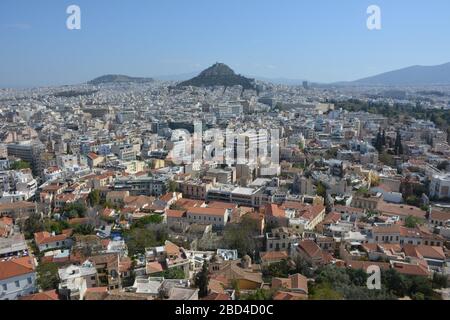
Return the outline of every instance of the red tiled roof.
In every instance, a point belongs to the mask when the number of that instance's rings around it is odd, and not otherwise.
[[[222,216],[222,218],[225,214],[225,209],[215,208],[214,208],[193,207],[187,209],[188,214],[200,215],[213,216]]]
[[[273,297],[273,300],[279,301],[282,300],[305,300],[308,298],[306,294],[301,293],[289,292],[278,291]]]
[[[58,241],[63,241],[65,240],[71,235],[72,231],[71,229],[66,229],[68,230],[63,230],[63,233],[58,235],[53,236],[53,235],[46,231],[40,232],[34,234],[35,241],[38,245],[50,243]]]
[[[277,261],[285,259],[287,259],[289,256],[287,252],[288,251],[272,251],[268,252],[263,252],[260,254],[261,260],[268,262],[271,261]]]
[[[310,240],[304,240],[299,243],[298,247],[302,249],[309,257],[316,257],[320,255],[321,255],[322,251],[320,248],[314,241]]]
[[[91,152],[91,153],[88,154],[88,157],[93,160],[97,159],[99,156],[96,154]]]
[[[236,204],[223,202],[215,201],[214,202],[210,202],[208,205],[209,208],[228,209],[236,209],[238,206]]]
[[[275,204],[267,204],[266,207],[265,214],[270,216],[282,218],[286,216],[285,211]]]
[[[33,257],[29,256],[6,261],[0,261],[0,280],[3,280],[18,276],[24,275],[30,273],[34,272],[34,266]]]
[[[409,275],[424,276],[428,276],[431,274],[429,270],[424,266],[420,264],[414,265],[415,264],[395,263],[393,265],[394,269],[398,271],[399,273]]]
[[[178,210],[172,210],[168,209],[170,210],[166,210],[166,213],[167,217],[177,218],[181,218],[181,217],[185,216],[186,211]]]
[[[57,290],[51,290],[49,291],[41,292],[19,298],[19,300],[32,300],[36,301],[55,300],[60,300],[57,292],[55,291]]]
[[[389,215],[394,215],[406,217],[408,216],[412,216],[425,219],[426,212],[417,207],[406,205],[391,204],[383,201],[380,201],[377,206],[377,210],[384,214]]]

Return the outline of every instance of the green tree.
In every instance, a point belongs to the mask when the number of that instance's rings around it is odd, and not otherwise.
[[[45,227],[43,222],[39,214],[31,214],[28,219],[24,222],[23,229],[24,234],[26,239],[33,239],[34,235],[34,233],[41,232],[45,230]]]
[[[409,285],[407,279],[397,271],[394,269],[389,269],[382,272],[382,286],[386,288],[390,292],[392,292],[395,296],[399,297],[403,297],[408,294],[408,289]]]
[[[419,206],[420,204],[420,199],[416,196],[415,195],[411,195],[406,198],[406,202],[408,205],[415,206]]]
[[[396,135],[395,145],[394,147],[396,155],[402,155],[403,153],[403,148],[401,136],[400,131],[397,131],[397,137]]]
[[[309,298],[311,300],[342,300],[343,298],[342,294],[341,294],[332,288],[330,284],[321,284],[313,287],[310,293]]]
[[[57,289],[59,284],[58,269],[58,265],[54,263],[42,263],[37,266],[36,270],[37,274],[37,284],[41,290],[47,291],[48,290]]]
[[[86,235],[92,235],[96,234],[94,226],[89,224],[79,224],[75,226],[74,231],[75,234]]]
[[[155,224],[159,224],[163,222],[163,218],[162,216],[157,214],[153,214],[153,215],[146,216],[139,219],[135,222],[132,224],[132,228],[142,228],[148,226],[146,225]]]
[[[326,198],[326,187],[323,183],[319,181],[317,185],[316,190],[317,195],[322,196],[320,197]]]
[[[176,182],[172,180],[169,181],[168,190],[170,192],[176,192],[177,190],[177,186],[178,186]]]
[[[186,277],[185,273],[182,269],[178,268],[172,268],[165,270],[162,274],[162,276],[166,279],[185,279]]]
[[[388,152],[384,151],[379,156],[379,161],[386,165],[391,166],[391,167],[395,166],[395,161],[394,157],[390,154]]]
[[[443,274],[439,274],[435,272],[433,275],[432,284],[433,288],[437,289],[446,288],[448,287],[448,279],[447,275]]]
[[[291,268],[287,260],[283,259],[283,260],[279,262],[273,263],[266,267],[262,270],[265,277],[274,277],[287,278],[295,269]]]
[[[409,296],[413,298],[414,299],[422,299],[422,295],[424,300],[431,300],[435,298],[435,294],[432,287],[432,281],[426,277],[416,276],[411,276],[413,277],[409,277],[410,281],[410,285],[408,290]]]
[[[81,218],[85,217],[85,216],[87,209],[85,205],[81,203],[76,202],[74,203],[67,203],[64,208],[64,215],[69,218],[76,218],[80,217]]]
[[[241,256],[248,255],[252,257],[255,253],[257,249],[257,245],[255,237],[259,235],[257,223],[254,219],[244,216],[240,223],[235,223],[229,224],[225,227],[223,239],[226,247],[232,249],[236,249]]]
[[[100,204],[100,194],[99,190],[94,190],[90,192],[88,196],[88,200],[91,207],[92,207],[96,206]]]
[[[11,170],[18,170],[27,169],[31,168],[30,164],[26,161],[20,160],[19,161],[15,161],[12,165],[11,163]]]
[[[242,295],[239,298],[239,300],[246,300],[259,301],[263,301],[272,300],[273,298],[274,293],[272,290],[264,289],[257,289],[257,290],[248,294]]]
[[[151,225],[144,228],[134,228],[130,230],[126,230],[124,233],[124,238],[128,248],[129,255],[133,256],[137,254],[143,254],[146,248],[163,245],[168,238],[168,232],[166,226],[155,225]]]
[[[68,223],[66,221],[62,220],[58,221],[51,220],[47,220],[44,222],[44,226],[46,231],[51,233],[53,232],[56,234],[61,234],[63,230],[67,229],[70,227]]]
[[[195,283],[199,290],[199,297],[202,298],[208,295],[209,275],[208,261],[205,261],[202,266],[202,270],[195,275]]]
[[[413,216],[409,216],[405,218],[405,226],[409,228],[414,228],[423,223],[423,220],[417,217]]]

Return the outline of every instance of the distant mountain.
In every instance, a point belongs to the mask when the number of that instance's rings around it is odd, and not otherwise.
[[[434,85],[450,85],[450,63],[434,66],[413,66],[393,71],[388,72],[347,83],[345,84],[356,85],[369,85],[400,86],[404,85],[407,86]]]
[[[254,79],[247,78],[236,74],[231,68],[226,65],[222,63],[217,63],[209,68],[201,72],[198,76],[186,81],[179,83],[177,87],[190,86],[200,87],[223,86],[230,86],[241,85],[245,89],[251,89],[255,87]]]
[[[152,82],[155,80],[151,78],[130,77],[125,75],[104,75],[88,82],[88,84],[95,85],[103,84],[116,83],[147,83]]]

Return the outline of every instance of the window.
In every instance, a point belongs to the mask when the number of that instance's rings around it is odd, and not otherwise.
[[[31,285],[32,283],[32,279],[33,278],[29,277],[27,279],[28,284]]]
[[[15,285],[18,289],[20,286],[20,282],[19,281],[15,281]]]
[[[95,280],[97,278],[95,276],[91,276],[91,280]]]
[[[7,284],[3,284],[2,287],[5,292],[7,289]]]

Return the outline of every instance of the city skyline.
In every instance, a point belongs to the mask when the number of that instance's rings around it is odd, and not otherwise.
[[[450,61],[446,53],[450,48],[444,32],[450,25],[445,16],[450,7],[447,1],[436,1],[430,4],[420,1],[351,1],[344,4],[323,0],[313,4],[296,1],[286,1],[281,5],[272,1],[249,1],[244,4],[234,1],[223,3],[200,1],[188,4],[181,1],[156,4],[140,1],[125,5],[117,1],[47,1],[38,4],[25,1],[3,1],[0,5],[0,37],[7,46],[0,53],[0,87],[46,86],[83,83],[103,74],[122,74],[147,77],[197,73],[217,61],[226,63],[238,73],[255,77],[296,79],[324,83],[354,80],[413,65],[439,65]],[[72,4],[80,6],[82,14],[82,30],[67,30],[66,25],[67,16],[66,8]],[[374,4],[381,8],[382,29],[369,31],[366,26],[367,7]]]

